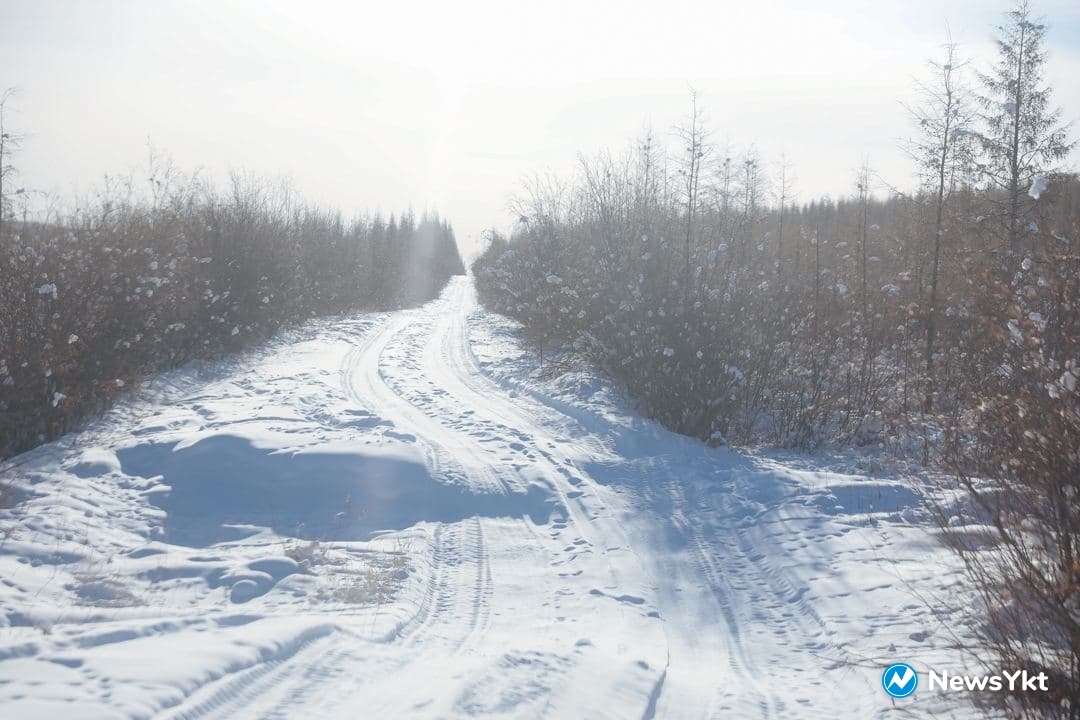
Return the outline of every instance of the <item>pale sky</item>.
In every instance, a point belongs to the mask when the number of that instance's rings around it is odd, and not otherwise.
[[[992,29],[1010,3],[1005,0],[900,0],[812,2],[789,0],[640,2],[636,0],[391,2],[104,0],[0,0],[0,88],[20,88],[7,123],[29,135],[15,161],[21,185],[69,201],[96,188],[105,174],[125,174],[146,161],[148,141],[185,170],[201,169],[216,178],[235,168],[274,178],[288,177],[307,199],[345,212],[435,208],[454,225],[464,253],[473,252],[485,227],[510,227],[506,204],[524,176],[539,171],[570,172],[579,152],[621,151],[649,125],[663,139],[688,108],[688,87],[695,87],[715,138],[737,150],[753,145],[767,163],[784,154],[793,165],[799,199],[852,193],[855,170],[866,158],[885,183],[906,188],[914,186],[913,166],[896,145],[913,131],[901,103],[913,101],[914,77],[926,78],[926,60],[938,57],[948,28],[963,53],[984,68],[992,56]],[[1080,121],[1080,1],[1034,0],[1050,26],[1047,77],[1067,120]]]

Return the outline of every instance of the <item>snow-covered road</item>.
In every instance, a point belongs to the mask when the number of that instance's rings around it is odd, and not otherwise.
[[[952,597],[951,558],[936,543],[908,481],[869,478],[705,447],[635,416],[611,390],[588,373],[572,372],[554,381],[537,372],[506,321],[478,309],[469,279],[456,278],[437,301],[413,310],[314,322],[252,355],[210,369],[175,372],[158,383],[155,399],[132,399],[89,430],[19,457],[0,477],[23,501],[0,516],[0,717],[128,718],[431,718],[483,716],[574,718],[843,718],[942,713],[948,698],[927,695],[895,703],[880,689],[880,672],[889,662],[954,663],[941,623],[926,606]]]

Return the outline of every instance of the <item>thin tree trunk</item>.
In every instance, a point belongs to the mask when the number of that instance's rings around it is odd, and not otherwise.
[[[944,230],[943,225],[944,218],[945,188],[951,128],[953,99],[951,87],[947,86],[950,79],[946,74],[946,94],[945,121],[938,166],[938,184],[936,202],[936,215],[931,278],[931,291],[928,311],[925,355],[926,371],[926,393],[924,401],[924,411],[928,413],[932,411],[936,384],[934,376],[934,347],[936,328],[939,276],[941,243]]]
[[[1023,99],[1022,84],[1025,47],[1025,25],[1021,22],[1019,46],[1017,56],[1017,65],[1016,88],[1013,100],[1013,134],[1010,161],[1010,178],[1009,195],[1010,199],[1009,220],[1009,250],[1014,252],[1017,248],[1020,230],[1019,226],[1019,187],[1020,159],[1019,155],[1021,103]]]

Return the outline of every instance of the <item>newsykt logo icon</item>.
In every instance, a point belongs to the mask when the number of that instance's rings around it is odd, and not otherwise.
[[[918,676],[915,670],[909,665],[905,663],[895,663],[886,668],[882,675],[881,683],[886,693],[895,698],[904,698],[910,696],[916,689],[918,685]]]

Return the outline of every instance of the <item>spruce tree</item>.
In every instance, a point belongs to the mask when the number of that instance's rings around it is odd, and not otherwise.
[[[1068,126],[1059,125],[1061,110],[1050,108],[1050,88],[1043,85],[1043,70],[1047,58],[1044,43],[1047,26],[1034,17],[1029,0],[1018,0],[1016,6],[1006,13],[1006,21],[997,28],[997,61],[989,73],[979,73],[984,92],[981,98],[985,128],[981,138],[984,152],[983,172],[990,188],[1003,193],[997,208],[1010,250],[1016,250],[1033,204],[1027,190],[1036,177],[1052,169],[1054,164],[1068,154],[1073,144],[1067,140]]]

